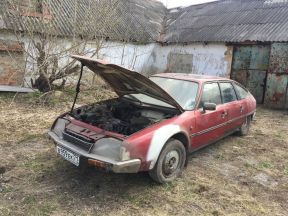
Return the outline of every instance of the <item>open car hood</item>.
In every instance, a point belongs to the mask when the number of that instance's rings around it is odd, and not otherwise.
[[[108,62],[101,60],[97,60],[82,56],[74,55],[71,57],[79,61],[85,66],[101,77],[105,81],[109,84],[118,95],[120,97],[129,94],[134,94],[141,93],[162,101],[178,109],[182,112],[185,111],[169,94],[156,84],[152,81],[146,77],[138,73],[114,64],[109,64]]]

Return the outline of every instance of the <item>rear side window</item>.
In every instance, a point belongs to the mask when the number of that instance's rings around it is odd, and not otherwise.
[[[219,83],[222,95],[223,103],[227,103],[232,102],[237,100],[237,97],[234,89],[232,84],[230,83]]]
[[[248,93],[248,91],[239,85],[235,83],[235,89],[238,95],[239,99],[245,99],[247,97]]]
[[[208,84],[204,84],[202,96],[200,103],[199,108],[203,108],[205,102],[206,103],[215,103],[217,105],[222,103],[221,98],[220,90],[218,84],[219,83],[206,83]]]

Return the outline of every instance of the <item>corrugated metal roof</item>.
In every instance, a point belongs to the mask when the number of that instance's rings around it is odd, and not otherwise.
[[[166,22],[166,30],[163,39],[164,42],[173,43],[206,42],[233,42],[256,41],[266,42],[269,41],[279,42],[288,41],[288,0],[223,0],[220,1],[187,7],[185,8],[171,9],[168,14]]]
[[[0,0],[1,5],[0,10],[0,28],[5,23],[5,28],[23,30],[32,29],[40,33],[48,30],[56,35],[69,36],[109,37],[111,39],[147,43],[157,41],[172,43],[207,42],[233,42],[256,41],[269,42],[267,41],[281,42],[288,41],[288,0],[220,0],[215,2],[167,10],[163,4],[155,0],[47,0],[43,0],[49,7],[50,12],[53,18],[50,20],[43,20],[35,17],[19,16],[16,11],[9,8],[8,2],[22,0]]]
[[[56,35],[69,36],[77,35],[83,37],[95,37],[99,36],[106,37],[116,40],[132,41],[136,42],[146,43],[158,40],[162,29],[162,24],[167,10],[163,4],[154,0],[76,0],[43,0],[44,4],[48,6],[52,19],[42,19],[38,17],[24,16],[17,9],[17,3],[21,0],[0,0],[1,5],[0,10],[3,19],[7,29],[16,29],[25,31],[34,29],[33,30],[40,33],[50,32]],[[15,7],[11,6],[11,2],[14,2]]]

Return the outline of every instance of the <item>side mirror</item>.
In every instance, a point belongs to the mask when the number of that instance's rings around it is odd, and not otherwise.
[[[209,111],[215,111],[217,106],[215,103],[206,103],[208,102],[204,103],[203,110],[204,112],[208,110]]]

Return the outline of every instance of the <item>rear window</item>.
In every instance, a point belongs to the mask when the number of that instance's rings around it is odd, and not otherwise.
[[[248,93],[248,91],[236,83],[235,84],[235,89],[238,95],[239,99],[245,99],[247,97]]]

